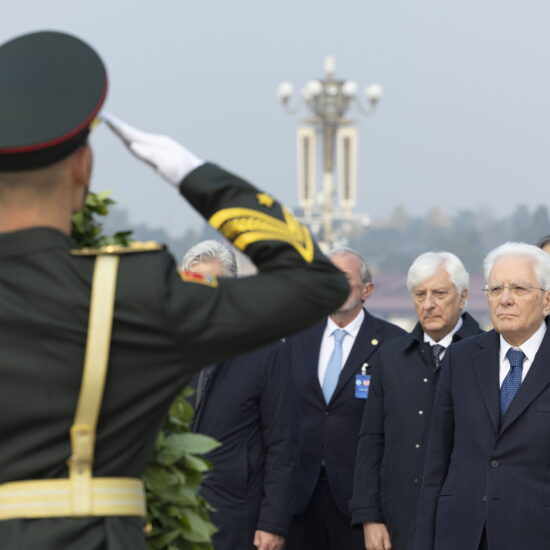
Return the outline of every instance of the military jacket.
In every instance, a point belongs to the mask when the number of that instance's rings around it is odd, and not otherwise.
[[[122,254],[119,267],[110,355],[105,390],[97,430],[94,476],[142,477],[165,412],[181,388],[200,367],[269,343],[320,320],[345,300],[348,288],[343,275],[322,255],[308,233],[283,206],[244,181],[214,165],[206,164],[193,171],[180,185],[180,191],[211,224],[251,258],[259,269],[259,275],[250,278],[221,280],[180,275],[170,253],[162,249]],[[71,254],[73,243],[65,234],[53,228],[37,227],[0,235],[0,441],[0,482],[66,477],[70,446],[69,431],[75,412],[83,368],[91,285],[95,256]],[[127,517],[76,519],[5,520],[0,522],[0,547],[21,550],[137,550],[145,548],[142,519]]]

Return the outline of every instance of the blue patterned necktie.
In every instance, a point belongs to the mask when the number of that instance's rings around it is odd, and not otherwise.
[[[441,357],[440,359],[441,354],[446,348],[440,344],[435,344],[431,346],[431,351],[433,355],[434,359],[434,370],[440,369],[439,368],[441,364]]]
[[[335,341],[333,350],[328,362],[326,371],[323,380],[322,389],[326,404],[329,402],[336,387],[342,366],[343,352],[343,340],[347,333],[344,329],[337,329],[332,333]]]
[[[510,348],[506,355],[510,364],[510,369],[504,380],[500,390],[500,405],[501,415],[503,415],[512,401],[520,386],[522,381],[522,372],[523,362],[525,358],[525,354],[520,349]]]

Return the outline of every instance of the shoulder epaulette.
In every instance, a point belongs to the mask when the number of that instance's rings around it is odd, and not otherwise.
[[[154,241],[141,242],[139,241],[135,241],[125,246],[116,244],[95,248],[90,248],[72,249],[70,254],[77,256],[91,256],[115,254],[124,254],[142,252],[149,252],[163,250],[165,246]]]

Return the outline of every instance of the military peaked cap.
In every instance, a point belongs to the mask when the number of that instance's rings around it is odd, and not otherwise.
[[[78,38],[59,32],[37,32],[18,37],[0,46],[0,171],[16,171],[34,169],[50,165],[68,156],[86,141],[89,131],[106,96],[107,78],[103,62],[94,50]]]

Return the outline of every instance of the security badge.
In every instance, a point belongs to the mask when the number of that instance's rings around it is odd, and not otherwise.
[[[355,398],[360,399],[367,399],[369,391],[371,375],[366,375],[366,370],[368,366],[368,362],[364,362],[361,368],[361,374],[357,374],[355,377]]]

